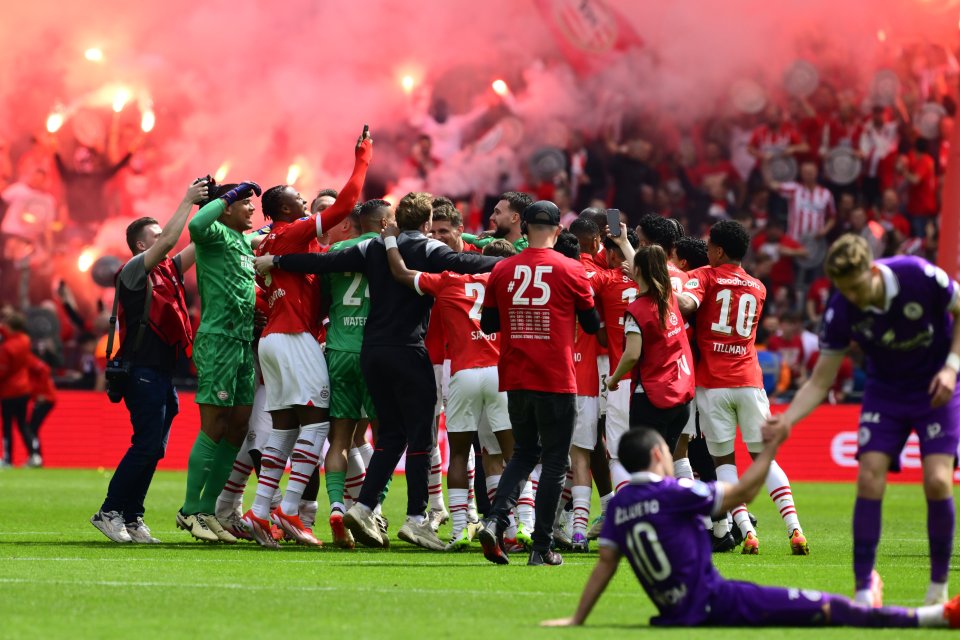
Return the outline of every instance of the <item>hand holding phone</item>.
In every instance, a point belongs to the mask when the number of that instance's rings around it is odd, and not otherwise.
[[[608,232],[611,237],[619,237],[621,234],[621,226],[620,209],[607,209],[607,216]]]

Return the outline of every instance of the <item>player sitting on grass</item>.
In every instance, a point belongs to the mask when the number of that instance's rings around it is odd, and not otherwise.
[[[633,571],[661,614],[650,621],[657,626],[792,626],[911,627],[960,627],[960,595],[944,605],[933,605],[910,609],[894,607],[872,608],[859,605],[842,596],[808,590],[761,586],[751,583],[725,580],[712,564],[710,535],[702,526],[702,516],[726,513],[733,506],[753,500],[763,484],[776,451],[788,433],[784,424],[776,422],[765,430],[771,436],[738,483],[707,483],[675,478],[672,455],[659,433],[644,427],[630,430],[619,442],[619,459],[631,476],[631,482],[611,500],[599,540],[600,556],[573,617],[542,622],[544,626],[582,625],[618,568],[621,555],[626,555]]]

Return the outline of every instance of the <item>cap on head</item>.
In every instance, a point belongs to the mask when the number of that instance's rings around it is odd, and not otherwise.
[[[560,226],[561,213],[559,209],[553,202],[542,200],[533,203],[525,208],[522,220],[528,224],[536,224],[554,226]]]

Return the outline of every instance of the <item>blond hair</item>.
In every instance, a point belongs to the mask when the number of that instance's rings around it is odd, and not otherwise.
[[[432,211],[432,203],[433,199],[431,194],[423,192],[410,192],[401,199],[396,208],[396,219],[398,227],[402,230],[416,230],[431,217]]]
[[[829,248],[824,265],[825,273],[830,279],[834,280],[863,272],[870,268],[873,258],[872,252],[866,240],[858,235],[844,234]]]

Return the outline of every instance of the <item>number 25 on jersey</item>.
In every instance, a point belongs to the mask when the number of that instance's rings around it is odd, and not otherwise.
[[[552,272],[553,266],[537,266],[533,269],[527,265],[516,265],[513,277],[507,288],[507,292],[513,292],[512,304],[518,306],[543,306],[549,302],[551,291],[549,284],[543,281],[543,276]],[[531,297],[531,293],[538,294]]]

